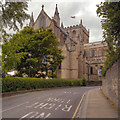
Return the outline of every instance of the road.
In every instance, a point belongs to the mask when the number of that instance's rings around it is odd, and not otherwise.
[[[2,104],[2,117],[5,118],[21,118],[18,120],[21,120],[25,118],[64,118],[70,118],[74,117],[75,118],[78,111],[78,109],[82,103],[82,100],[84,100],[83,94],[89,90],[92,89],[96,88],[94,87],[74,87],[70,88],[65,88],[46,90],[37,92],[33,92],[25,94],[15,96],[4,98],[3,97]]]

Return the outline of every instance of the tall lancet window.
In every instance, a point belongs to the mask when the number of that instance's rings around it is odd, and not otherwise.
[[[72,37],[76,37],[76,32],[77,31],[73,30],[72,35]]]
[[[46,27],[46,21],[45,16],[41,16],[40,23],[40,27],[43,27],[41,26]]]

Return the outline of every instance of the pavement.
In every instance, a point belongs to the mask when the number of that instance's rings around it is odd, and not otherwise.
[[[100,88],[96,88],[91,90],[90,90],[86,93],[82,104],[78,112],[77,117],[78,118],[118,118],[118,111],[111,105],[109,99],[108,101],[107,97],[104,96]]]

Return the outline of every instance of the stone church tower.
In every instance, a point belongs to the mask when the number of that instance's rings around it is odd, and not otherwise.
[[[33,13],[32,14],[30,20],[29,26],[33,26],[34,30],[36,30],[43,26],[43,27],[47,29],[48,28],[52,28],[60,44],[59,47],[63,51],[62,53],[64,56],[65,57],[58,70],[57,71],[57,77],[60,78],[67,78],[72,79],[83,78],[86,74],[86,62],[84,58],[85,51],[84,50],[84,44],[89,44],[89,30],[86,29],[83,25],[81,20],[79,25],[70,26],[68,27],[64,27],[63,23],[60,23],[60,18],[58,10],[57,3],[56,6],[54,16],[53,18],[50,18],[44,10],[44,5],[42,5],[42,9],[39,15],[35,21],[34,22]]]

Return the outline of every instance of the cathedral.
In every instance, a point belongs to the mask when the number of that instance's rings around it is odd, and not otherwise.
[[[29,26],[33,26],[34,30],[36,30],[40,28],[41,27],[48,28],[52,28],[60,44],[59,43],[59,48],[63,51],[62,53],[65,58],[64,59],[56,72],[57,72],[57,76],[58,78],[71,79],[85,78],[86,79],[89,81],[96,81],[100,80],[100,74],[98,74],[98,73],[103,66],[106,57],[105,56],[106,53],[104,51],[107,47],[108,46],[104,43],[100,42],[89,43],[89,30],[86,29],[83,25],[81,20],[79,25],[75,25],[67,27],[64,27],[63,23],[60,23],[60,18],[58,10],[57,3],[56,6],[54,16],[53,18],[50,18],[47,14],[44,9],[44,5],[42,5],[42,9],[39,15],[35,21],[34,22],[33,12],[30,19],[30,21]]]

